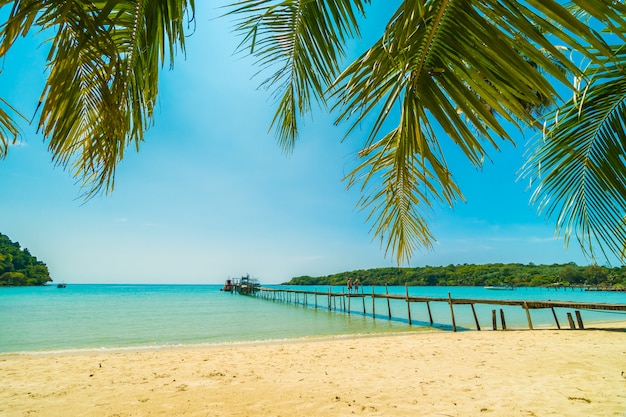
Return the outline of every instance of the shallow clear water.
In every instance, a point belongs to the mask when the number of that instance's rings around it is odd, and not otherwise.
[[[327,297],[318,297],[318,309],[314,308],[314,297],[308,296],[306,308],[301,297],[298,304],[271,301],[222,292],[219,285],[69,285],[61,290],[54,286],[10,288],[0,288],[0,352],[57,351],[80,349],[115,349],[133,347],[182,345],[300,338],[306,337],[412,331],[430,328],[425,303],[412,303],[411,308],[413,327],[408,326],[408,311],[405,301],[391,301],[392,320],[388,319],[387,301],[378,299],[374,307],[376,315],[372,317],[371,297],[365,298],[365,315],[363,311],[363,299],[351,299],[350,314],[328,309]],[[587,301],[626,304],[626,294],[536,289],[517,289],[513,291],[490,291],[475,287],[412,287],[409,294],[421,296],[462,298]],[[430,303],[435,327],[448,329],[452,321],[448,303]],[[475,329],[475,323],[469,306],[455,306],[456,325],[461,329]],[[523,308],[507,308],[505,312],[508,327],[528,327]],[[532,317],[534,326],[555,326],[551,310],[532,310]],[[622,320],[626,319],[624,314],[583,312],[584,322]],[[491,328],[491,310],[501,306],[476,306],[482,328]],[[323,291],[328,292],[328,287],[279,287]],[[562,327],[567,326],[566,309],[558,312]],[[389,293],[405,294],[405,287],[389,287]],[[375,287],[374,292],[385,293],[385,287]],[[342,292],[341,287],[334,287],[332,292]],[[364,292],[371,292],[373,288],[367,287]]]

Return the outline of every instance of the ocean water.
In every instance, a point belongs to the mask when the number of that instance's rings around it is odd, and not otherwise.
[[[392,316],[389,320],[387,300],[378,299],[372,308],[371,297],[350,299],[350,315],[346,312],[348,305],[336,305],[329,312],[327,297],[319,297],[317,309],[313,297],[309,296],[305,307],[303,297],[288,303],[255,298],[220,291],[221,285],[70,285],[60,290],[57,286],[0,288],[0,353],[117,349],[195,345],[396,332],[410,332],[436,329],[447,330],[451,328],[450,306],[446,303],[430,303],[435,326],[430,326],[426,304],[411,303],[412,326],[408,326],[408,310],[405,301],[390,301]],[[549,290],[532,288],[509,291],[490,291],[475,287],[410,287],[410,294],[419,296],[465,298],[582,301],[626,304],[626,293]],[[455,306],[456,323],[460,331],[476,329],[470,306]],[[508,328],[528,328],[523,308],[507,308],[505,313]],[[626,314],[613,312],[597,313],[583,311],[583,317],[586,324],[596,321],[626,321]],[[531,310],[534,327],[555,327],[551,310]],[[477,305],[476,310],[483,328],[491,328],[491,310],[502,307]],[[276,286],[275,287],[326,292],[329,287],[298,287]],[[558,310],[560,326],[567,327],[566,310]],[[405,294],[405,287],[389,287],[389,293]],[[376,293],[385,293],[385,287],[374,287]],[[342,287],[333,287],[332,292],[342,292]],[[371,293],[371,286],[363,290]]]

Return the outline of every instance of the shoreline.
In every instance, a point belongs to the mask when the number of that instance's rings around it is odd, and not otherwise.
[[[409,332],[252,343],[126,351],[0,356],[0,376],[4,383],[0,395],[0,414],[9,417],[28,415],[49,416],[75,415],[88,416],[308,416],[435,416],[516,415],[539,416],[625,416],[626,410],[626,321],[582,330],[448,331]]]
[[[381,337],[394,337],[408,334],[417,335],[429,333],[449,332],[449,330],[415,326],[412,330],[408,325],[406,329],[382,332],[362,333],[351,334],[347,333],[326,335],[317,335],[289,338],[227,341],[200,343],[188,343],[153,345],[121,346],[108,347],[55,349],[35,351],[0,352],[0,360],[30,356],[37,357],[48,357],[97,354],[118,354],[177,350],[214,349],[225,349],[235,347],[248,347],[283,344],[318,342],[347,339],[361,339]],[[459,334],[474,330],[469,329],[457,332]],[[626,330],[626,321],[623,326]]]
[[[601,330],[626,332],[626,319],[622,321],[592,321],[585,325],[585,330],[564,328],[560,330],[550,325],[538,325],[532,330],[525,328],[512,328],[505,330],[499,329],[495,331],[489,328],[478,330],[470,328],[464,328],[454,333],[451,329],[428,326],[409,326],[405,329],[381,332],[346,334],[316,335],[290,338],[274,339],[244,340],[197,343],[185,343],[153,345],[71,348],[34,351],[18,351],[0,352],[0,360],[30,356],[37,357],[41,356],[46,357],[98,354],[118,354],[176,350],[215,349],[237,347],[273,345],[278,344],[303,343],[349,339],[360,339],[384,337],[394,337],[406,335],[414,335],[446,333],[464,334],[476,332],[502,332],[506,333],[532,331],[594,331]]]

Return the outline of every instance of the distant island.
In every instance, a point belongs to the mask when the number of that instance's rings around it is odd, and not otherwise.
[[[38,260],[35,256],[31,255],[27,248],[21,249],[19,242],[12,242],[9,237],[0,233],[0,286],[32,286],[43,285],[52,281],[46,264]]]
[[[618,290],[626,290],[626,267],[608,267],[595,265],[579,266],[574,263],[545,265],[525,264],[509,264],[495,263],[493,264],[470,264],[439,266],[430,266],[410,268],[378,268],[339,273],[320,277],[302,276],[293,278],[283,285],[345,285],[348,279],[354,280],[358,278],[361,285],[393,285],[428,286],[492,286],[503,285],[521,287],[577,286]]]

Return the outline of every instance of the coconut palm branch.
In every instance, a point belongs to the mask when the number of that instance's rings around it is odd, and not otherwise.
[[[184,17],[188,10],[193,11],[193,0],[114,0],[89,2],[77,0],[60,2],[52,0],[24,0],[4,3],[13,5],[10,15],[0,33],[0,51],[4,56],[18,36],[26,36],[34,27],[50,36],[50,49],[47,69],[49,73],[39,104],[41,113],[37,127],[48,140],[53,159],[58,164],[71,170],[82,183],[88,197],[101,191],[110,192],[114,186],[115,170],[128,146],[138,147],[143,140],[144,131],[151,125],[158,88],[158,74],[167,57],[172,62],[177,48],[184,49]]]
[[[600,65],[591,65],[586,72],[586,83],[578,94],[560,108],[547,128],[543,137],[531,148],[534,152],[530,156],[523,171],[535,188],[532,198],[540,210],[549,218],[556,218],[556,234],[563,236],[567,245],[573,235],[587,255],[596,260],[600,254],[607,259],[612,255],[623,261],[626,254],[626,79],[626,54],[621,44],[614,58],[608,59]]]
[[[426,220],[430,208],[436,201],[451,205],[463,197],[446,162],[442,149],[446,140],[460,148],[472,164],[480,168],[490,149],[498,149],[502,140],[513,142],[508,129],[537,125],[536,109],[558,103],[556,82],[573,88],[566,74],[581,74],[568,57],[573,49],[587,55],[590,45],[596,53],[610,56],[611,52],[600,36],[584,22],[557,1],[434,0],[406,1],[402,3],[387,26],[381,39],[341,73],[330,88],[338,123],[349,121],[351,134],[366,122],[372,126],[363,139],[362,161],[347,178],[349,187],[361,182],[363,196],[360,206],[369,211],[368,219],[373,222],[374,236],[381,238],[400,263],[409,259],[416,247],[431,247],[432,237]],[[283,56],[293,56],[297,49],[281,40],[306,38],[309,51],[320,51],[329,39],[318,26],[325,24],[315,13],[303,13],[304,7],[320,9],[325,2],[320,0],[286,1],[251,1],[238,1],[236,13],[253,10],[256,16],[246,16],[245,24],[238,28],[247,34],[249,43],[269,46],[254,52],[262,65],[271,63],[274,74],[289,80],[288,85],[302,86],[296,97],[280,85],[274,89],[291,103],[289,110],[279,104],[275,120],[295,120],[294,109],[302,114],[308,112],[310,90],[320,97],[320,80],[326,82],[333,71],[324,71],[324,77],[303,68],[335,68],[335,63],[322,64],[318,61],[333,55],[308,55],[297,65]],[[588,13],[601,16],[616,9],[608,1],[596,0],[582,6]],[[285,133],[289,134],[288,143],[293,143],[297,134],[297,125],[277,133],[283,143]],[[289,12],[280,14],[280,25],[265,18],[288,6]],[[382,130],[388,125],[393,126],[387,134]],[[345,0],[345,8],[353,5]]]
[[[7,156],[9,145],[17,143],[19,132],[19,128],[13,117],[8,113],[10,112],[17,115],[20,119],[27,120],[5,100],[0,98],[1,107],[0,108],[0,159],[4,159]]]
[[[314,102],[324,105],[326,98],[325,92],[340,71],[340,62],[344,55],[344,44],[347,38],[359,35],[357,17],[363,14],[364,7],[370,0],[245,0],[234,3],[229,14],[238,16],[236,31],[244,35],[239,50],[249,49],[250,54],[256,57],[260,71],[268,71],[272,73],[260,85],[272,90],[278,104],[277,111],[269,129],[274,128],[279,143],[285,152],[291,152],[298,134],[299,118],[303,115],[309,113]]]

